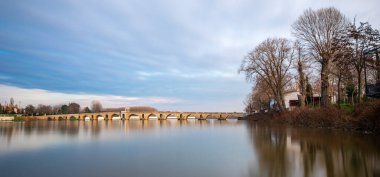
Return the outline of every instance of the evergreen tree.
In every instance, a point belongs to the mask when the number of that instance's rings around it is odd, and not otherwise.
[[[309,82],[309,80],[307,76],[306,79],[306,84],[307,82],[306,89],[306,101],[308,105],[312,103],[313,101],[313,91],[312,86]]]

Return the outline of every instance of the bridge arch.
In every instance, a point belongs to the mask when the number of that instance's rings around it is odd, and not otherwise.
[[[96,119],[99,120],[104,120],[106,118],[102,116],[104,115],[98,114],[100,115],[96,115]]]
[[[140,116],[137,114],[130,114],[129,117],[129,119],[136,119],[134,120],[139,119],[140,119]]]
[[[190,114],[186,116],[186,119],[196,119],[196,115],[194,114]]]
[[[209,114],[201,114],[200,119],[206,119],[211,118],[211,115]]]
[[[64,117],[60,116],[59,115],[58,120],[64,120]]]
[[[160,117],[156,114],[152,113],[153,114],[149,114],[147,117],[147,119],[157,119]]]
[[[111,117],[112,120],[114,120],[117,119],[115,120],[121,119],[120,115],[118,114],[112,114]]]
[[[234,118],[232,117],[234,116],[229,114],[225,116],[225,119]]]
[[[72,115],[72,117],[71,115],[69,119],[72,120],[76,120],[77,118],[76,117]]]
[[[166,117],[166,119],[178,119],[179,117],[177,115],[173,114],[168,114]]]
[[[84,120],[91,120],[93,118],[91,116],[87,115],[83,115],[82,118]]]

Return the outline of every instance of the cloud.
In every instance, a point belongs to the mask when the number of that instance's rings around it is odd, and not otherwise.
[[[207,71],[196,72],[195,70],[193,71],[189,71],[185,72],[174,69],[164,72],[159,72],[139,71],[137,72],[138,78],[142,79],[140,80],[145,80],[149,78],[156,77],[160,77],[164,76],[169,77],[183,79],[196,79],[200,80],[205,79],[236,79],[241,80],[241,78],[237,76],[237,72],[228,72],[215,70]]]
[[[106,104],[143,103],[154,102],[155,98],[162,99],[164,103],[174,100],[185,101],[175,105],[165,104],[166,108],[170,110],[169,105],[176,109],[196,109],[243,110],[242,101],[250,89],[243,76],[236,73],[241,61],[246,54],[267,37],[284,37],[291,38],[291,24],[308,8],[318,9],[324,7],[335,6],[351,19],[356,16],[357,21],[369,21],[375,28],[380,29],[379,10],[380,1],[374,0],[359,1],[355,0],[274,0],[270,1],[242,0],[191,0],[187,1],[167,0],[136,1],[132,0],[59,0],[49,1],[31,0],[28,4],[21,1],[5,1],[0,3],[0,84],[11,85],[21,88],[38,88],[50,93],[74,93],[75,97],[86,95],[84,99],[100,96]],[[111,96],[124,95],[120,100]],[[66,97],[60,95],[57,99],[61,100]],[[127,98],[139,98],[131,101]],[[106,99],[112,97],[112,102]]]
[[[162,104],[174,104],[179,102],[179,100],[175,98],[155,97],[132,97],[113,95],[102,95],[79,93],[68,93],[54,92],[41,89],[28,89],[5,85],[0,84],[0,91],[1,89],[0,98],[3,103],[13,97],[18,105],[19,100],[23,106],[30,104],[34,105],[41,104],[53,105],[60,104],[67,104],[70,102],[76,102],[83,107],[90,106],[92,100],[96,100],[100,101],[103,105],[103,107],[123,107],[130,106],[143,105],[158,106]]]

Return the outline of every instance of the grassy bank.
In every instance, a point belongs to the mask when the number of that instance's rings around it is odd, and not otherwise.
[[[335,106],[331,106],[326,108],[297,108],[293,110],[280,113],[269,113],[257,114],[249,119],[253,120],[268,121],[272,123],[279,123],[288,124],[296,126],[308,127],[327,128],[334,128],[339,129],[352,130],[375,133],[380,133],[380,100],[375,101],[367,102],[360,105],[356,106],[351,109],[339,108]]]
[[[18,121],[16,122],[23,121],[24,121],[24,117],[20,116],[15,116],[13,121]]]

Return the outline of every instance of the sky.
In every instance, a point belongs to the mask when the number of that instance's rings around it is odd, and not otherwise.
[[[333,6],[340,10],[347,18],[370,22],[374,28],[380,29],[380,0],[274,0],[270,1],[240,0],[149,0],[145,1],[135,0],[31,0],[27,1],[17,0],[0,0],[0,101],[2,105],[12,97],[23,106],[30,104],[60,104],[77,101],[82,107],[90,105],[92,100],[100,100],[104,107],[153,106],[160,110],[183,111],[224,111],[241,112],[244,108],[243,100],[250,91],[252,86],[238,70],[242,60],[255,46],[268,37],[284,37],[292,39],[291,26],[304,11],[309,8],[315,9]]]

